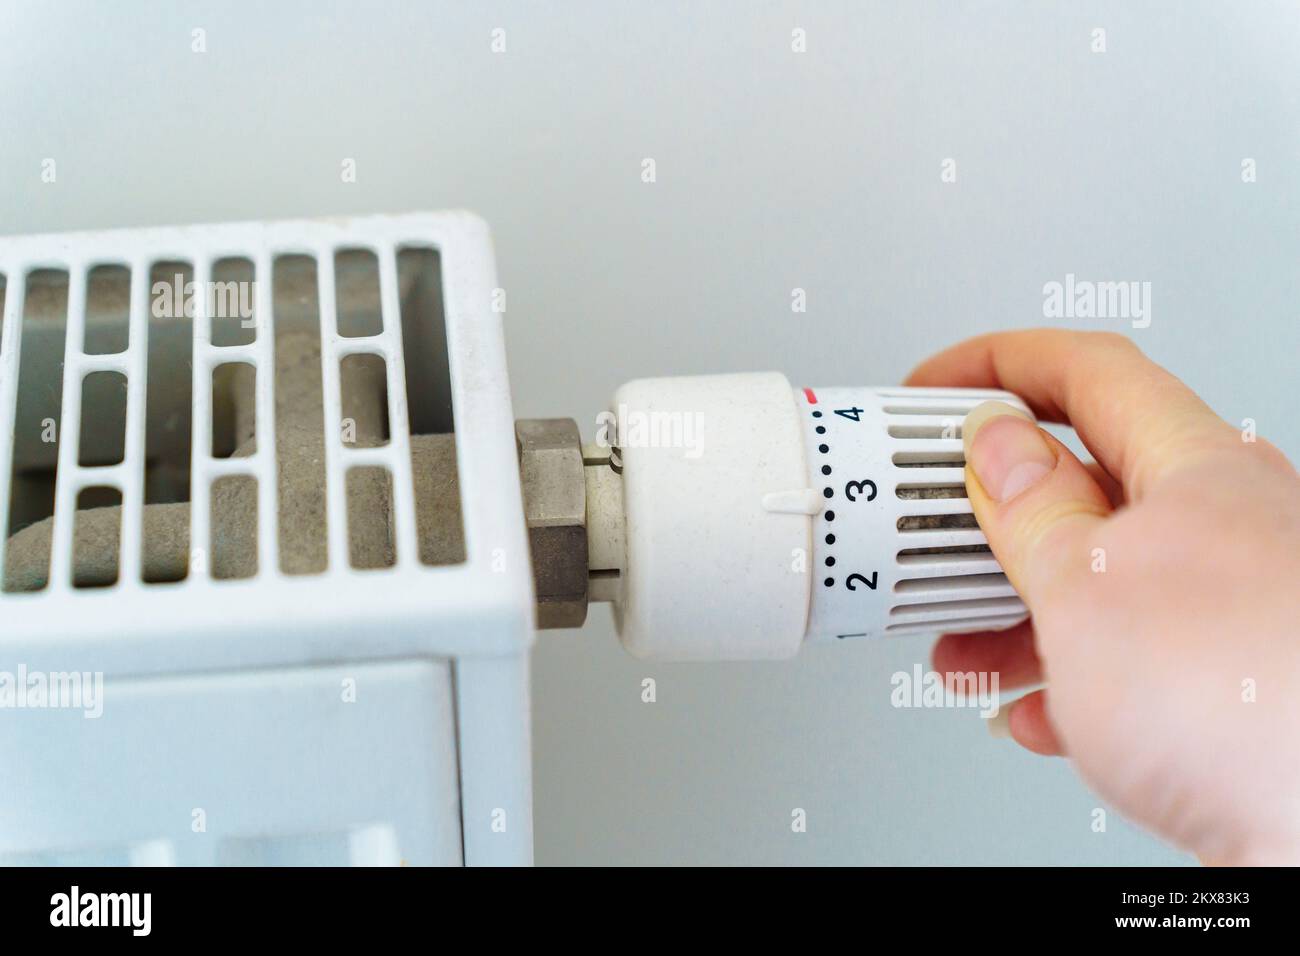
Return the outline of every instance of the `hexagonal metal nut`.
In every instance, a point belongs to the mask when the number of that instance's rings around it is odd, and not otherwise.
[[[586,528],[585,476],[579,429],[572,419],[518,420],[515,425],[520,473],[536,593],[538,628],[579,627],[586,618],[588,599],[588,548]]]

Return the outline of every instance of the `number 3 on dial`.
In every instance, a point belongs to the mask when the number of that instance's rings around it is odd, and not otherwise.
[[[873,501],[877,494],[877,486],[872,480],[865,480],[863,481],[851,481],[845,484],[845,495],[850,502],[854,502],[858,500],[855,494],[860,494],[865,490],[869,489],[868,493],[863,500],[868,502]]]

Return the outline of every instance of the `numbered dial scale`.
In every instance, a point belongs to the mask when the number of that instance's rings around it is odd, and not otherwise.
[[[1019,399],[1007,393],[964,389],[804,388],[793,391],[801,423],[809,482],[821,504],[812,524],[808,639],[845,639],[917,632],[981,630],[1006,627],[1024,618],[1026,610],[990,551],[966,497],[961,423],[969,410],[991,398],[1023,407]]]

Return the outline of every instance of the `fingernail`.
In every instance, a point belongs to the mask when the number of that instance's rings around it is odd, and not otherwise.
[[[1057,459],[1034,421],[1023,411],[1003,402],[991,401],[979,405],[966,416],[963,425],[963,440],[966,459],[987,494],[997,502],[1007,501],[1036,484],[1054,469]]]

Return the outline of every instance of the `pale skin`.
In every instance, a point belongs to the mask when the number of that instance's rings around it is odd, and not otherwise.
[[[1217,864],[1300,864],[1300,475],[1279,450],[1221,419],[1182,382],[1144,356],[1128,338],[1115,334],[1036,330],[976,337],[928,359],[910,375],[908,386],[998,387],[1021,395],[1041,421],[1071,424],[1096,462],[1084,464],[1051,435],[1000,407],[980,406],[966,420],[967,492],[995,554],[1031,611],[1031,621],[1005,631],[943,636],[933,651],[939,672],[997,671],[1003,688],[1045,684],[1012,704],[1007,720],[1013,740],[1036,753],[1067,756],[1107,805],[1204,861]]]

